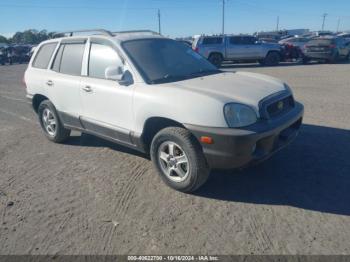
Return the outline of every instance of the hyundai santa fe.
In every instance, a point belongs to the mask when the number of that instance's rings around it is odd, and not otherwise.
[[[113,33],[105,30],[98,30],[93,34],[82,32],[77,36],[74,31],[67,36],[46,41],[39,45],[31,59],[24,78],[27,88],[27,97],[31,102],[46,138],[59,144],[69,138],[71,129],[94,135],[149,154],[160,176],[166,184],[179,191],[190,192],[199,188],[207,179],[211,169],[235,169],[266,159],[274,153],[288,144],[295,138],[301,125],[303,114],[303,106],[295,101],[291,89],[287,84],[269,76],[245,72],[224,72],[219,70],[199,54],[195,52],[188,46],[150,31],[134,31]]]

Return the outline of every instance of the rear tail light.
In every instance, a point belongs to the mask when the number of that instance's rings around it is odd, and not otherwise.
[[[25,80],[25,76],[24,75],[22,79],[22,83],[24,87],[24,88],[28,88],[27,87]]]
[[[197,46],[196,48],[195,46],[194,51],[198,53],[199,52],[199,48]]]
[[[328,47],[332,49],[337,47],[336,46],[335,44],[334,44],[332,44]]]

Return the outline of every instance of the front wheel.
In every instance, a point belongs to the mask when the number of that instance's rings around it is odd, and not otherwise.
[[[154,137],[151,146],[151,158],[160,176],[166,184],[176,190],[184,192],[193,192],[205,183],[209,175],[209,170],[202,150],[198,142],[189,131],[183,128],[175,127],[170,127],[162,130]]]
[[[64,128],[64,127],[59,118],[56,110],[53,104],[48,100],[45,100],[39,105],[38,112],[39,121],[44,132],[46,136],[49,140],[54,142],[57,143],[61,143],[68,139],[70,135],[71,130]]]

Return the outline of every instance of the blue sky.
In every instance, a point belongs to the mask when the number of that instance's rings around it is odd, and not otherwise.
[[[170,37],[185,36],[203,33],[209,34],[221,32],[221,0],[0,0],[0,34],[8,36],[17,31],[28,29],[46,29],[50,31],[61,31],[74,29],[97,28],[104,28],[117,31],[122,30],[145,29],[158,30],[157,9],[161,9],[162,33]],[[283,0],[226,0],[226,33],[252,33],[256,31],[276,29],[276,18],[280,15],[280,28],[290,29],[295,28],[308,28],[312,30],[320,30],[322,23],[322,13],[328,13],[325,29],[330,30],[336,30],[338,21],[340,17],[340,30],[350,30],[350,0]]]

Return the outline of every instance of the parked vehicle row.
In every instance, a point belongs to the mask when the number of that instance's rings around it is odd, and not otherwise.
[[[219,68],[224,61],[235,62],[258,62],[263,65],[272,66],[278,65],[281,61],[303,61],[303,63],[307,63],[312,60],[318,61],[337,62],[343,59],[349,59],[350,45],[350,40],[348,34],[332,35],[328,35],[317,36],[313,35],[297,36],[288,37],[281,40],[277,43],[268,43],[251,35],[200,36],[196,36],[192,44],[192,48],[197,52],[209,60],[213,64]],[[320,44],[321,48],[330,47],[320,51],[326,52],[322,54],[315,52],[319,47],[312,46],[318,43],[326,43]]]
[[[337,62],[343,59],[349,59],[350,47],[350,40],[345,33],[337,36],[335,35],[327,35],[318,37],[314,37],[301,36],[293,37],[281,40],[279,43],[285,46],[285,59],[302,59],[304,63],[306,63],[312,60],[320,61],[333,62]]]
[[[310,41],[305,45],[304,52],[305,58],[307,61],[311,60],[324,61],[333,63],[342,60],[350,60],[350,42],[345,39],[346,38],[340,37],[330,37],[322,37],[314,39]]]
[[[6,46],[0,47],[0,63],[1,65],[5,65],[6,63],[10,64],[17,63],[28,63],[32,54],[32,46],[30,45],[12,45],[10,46]]]

